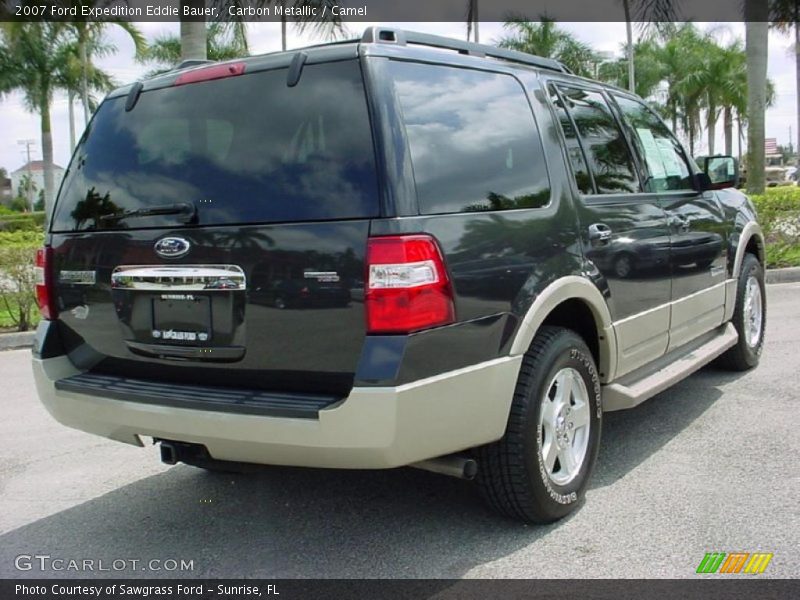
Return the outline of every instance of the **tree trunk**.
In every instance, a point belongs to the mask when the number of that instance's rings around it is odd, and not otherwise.
[[[84,117],[84,126],[88,125],[90,114],[89,100],[88,81],[87,35],[84,28],[79,35],[78,41],[79,53],[79,57],[81,64],[81,99],[83,107]]]
[[[733,132],[733,120],[732,109],[729,105],[724,108],[723,118],[724,124],[724,132],[725,154],[729,156],[733,155],[733,142],[732,138]]]
[[[634,54],[633,36],[629,0],[623,0],[626,23],[627,44],[626,55],[627,53],[628,71],[628,88],[630,92],[635,93],[635,77]]]
[[[709,103],[707,121],[708,147],[708,155],[713,156],[715,152],[715,146],[716,124],[718,117],[716,106],[712,99]]]
[[[207,36],[205,19],[195,18],[188,20],[189,18],[181,16],[180,20],[181,56],[181,61],[192,60],[207,60]],[[181,0],[181,15],[183,14],[183,6],[190,6],[196,8],[205,8],[204,0]]]
[[[46,99],[40,109],[40,115],[42,146],[42,151],[44,166],[44,195],[45,211],[49,216],[53,201],[54,180],[53,165],[53,148],[51,127],[50,110],[49,102]],[[43,98],[47,98],[47,94],[43,94]]]
[[[74,118],[74,110],[75,94],[72,90],[68,90],[68,111],[69,125],[70,147],[70,151],[74,152],[75,147],[76,143],[76,134]]]
[[[741,115],[737,113],[737,156],[738,162],[741,166],[742,156],[742,141],[743,137],[742,126]]]
[[[748,96],[747,111],[747,192],[751,194],[763,193],[765,185],[765,152],[764,147],[766,91],[769,13],[768,6],[758,0],[746,0],[745,6],[746,26],[747,92]]]
[[[285,10],[281,14],[281,34],[282,50],[285,51],[287,50],[287,25],[285,13]],[[281,6],[285,9],[285,4],[283,0],[281,0]]]
[[[477,44],[480,42],[479,27],[479,0],[474,0],[474,8],[473,12],[474,24],[474,40]]]

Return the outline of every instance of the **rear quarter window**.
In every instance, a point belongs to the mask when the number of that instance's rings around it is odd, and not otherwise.
[[[413,167],[420,210],[423,214],[433,214],[543,207],[549,202],[550,192],[548,176],[539,133],[525,93],[520,83],[510,75],[434,65],[393,61],[389,67],[403,116]]]
[[[74,156],[56,207],[52,231],[174,226],[181,224],[174,214],[113,220],[99,219],[103,215],[167,204],[193,202],[198,209],[199,225],[328,220],[371,217],[378,215],[378,194],[373,143],[360,67],[356,60],[306,66],[297,87],[286,86],[286,68],[144,92],[132,111],[125,112],[125,97],[104,101]]]

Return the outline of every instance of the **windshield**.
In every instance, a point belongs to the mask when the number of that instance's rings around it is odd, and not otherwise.
[[[362,78],[357,60],[306,66],[296,87],[286,87],[286,68],[144,92],[131,112],[125,112],[126,97],[110,99],[102,104],[72,161],[55,210],[52,231],[178,226],[187,222],[178,211],[146,211],[136,218],[107,218],[130,211],[173,205],[194,205],[199,225],[326,220],[377,216],[378,202],[373,146]]]

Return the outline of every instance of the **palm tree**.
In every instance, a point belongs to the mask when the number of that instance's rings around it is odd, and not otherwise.
[[[68,62],[69,51],[65,26],[61,23],[39,22],[5,22],[0,24],[0,94],[17,90],[23,93],[27,110],[39,113],[44,171],[44,192],[45,206],[48,211],[52,203],[54,187],[53,158],[53,146],[50,109],[54,92],[59,86],[60,78]]]
[[[76,42],[77,54],[81,70],[80,94],[84,115],[84,124],[87,124],[91,113],[89,100],[90,88],[90,72],[93,68],[92,51],[103,47],[103,35],[106,28],[112,24],[126,32],[134,44],[136,56],[141,56],[147,47],[144,36],[138,28],[132,23],[120,20],[114,21],[75,21],[68,24]],[[82,6],[89,6],[96,4],[96,0],[79,0],[72,3],[78,5],[79,11]]]
[[[666,100],[663,104],[663,112],[671,122],[673,131],[677,130],[678,122],[684,120],[686,84],[684,82],[685,77],[700,68],[704,39],[702,33],[691,23],[661,28],[658,38],[663,42],[658,51],[658,59],[662,66],[664,79],[666,86]]]
[[[76,134],[74,108],[75,99],[83,94],[84,87],[87,88],[86,99],[88,103],[89,112],[93,112],[96,108],[98,103],[92,92],[108,93],[114,86],[113,79],[109,74],[90,63],[89,68],[85,70],[78,57],[77,42],[73,40],[69,44],[66,54],[67,60],[63,70],[58,75],[58,87],[67,91],[70,144],[71,151],[75,149]],[[95,36],[89,40],[90,44],[88,51],[88,56],[106,56],[116,51],[114,46],[102,42],[101,36]]]
[[[301,33],[309,30],[325,39],[336,39],[345,34],[346,30],[340,16],[334,14],[333,7],[337,5],[337,0],[258,0],[257,6],[277,5],[284,9],[288,7],[299,9],[310,7],[316,9],[316,15],[297,18],[295,26]],[[205,60],[209,58],[207,51],[207,29],[204,21],[180,16],[180,38],[181,60]],[[180,0],[181,16],[185,6],[196,8],[204,8],[206,4],[205,0]],[[281,24],[282,49],[287,50],[287,19],[282,13]],[[236,35],[245,38],[245,23],[239,20],[227,21],[239,30]],[[220,12],[224,13],[229,3],[216,0]],[[324,19],[320,18],[322,14],[326,15]]]
[[[284,8],[289,5],[299,8],[308,7],[317,8],[317,17],[304,17],[295,21],[294,26],[300,34],[310,30],[315,36],[325,40],[336,40],[347,34],[347,30],[340,17],[334,14],[333,7],[338,5],[338,0],[275,0]],[[287,20],[285,14],[281,15],[281,31],[282,51],[287,50]],[[317,18],[323,14],[324,8],[325,19]],[[271,0],[266,0],[265,4]]]
[[[243,30],[226,23],[215,22],[204,24],[206,31],[204,38],[206,42],[206,48],[205,55],[212,60],[228,60],[248,55],[248,47],[246,38],[242,36]],[[183,61],[182,46],[182,39],[175,35],[160,35],[154,41],[137,60],[145,64],[153,64],[158,67],[150,74],[153,75],[176,67]]]
[[[470,37],[474,37],[474,42],[479,43],[480,39],[479,30],[479,11],[478,0],[467,0],[467,14],[466,18],[467,26],[467,41],[470,41]]]
[[[205,0],[180,0],[180,62],[188,60],[205,60],[208,58],[207,51],[207,34],[205,21],[201,19],[190,19],[184,16],[184,9],[188,7],[198,9],[205,8]]]
[[[635,45],[633,37],[632,21],[635,20],[641,23],[670,23],[678,20],[674,5],[676,0],[622,0],[626,24],[626,54],[628,65],[628,89],[633,92],[636,90],[635,79]]]
[[[746,38],[747,92],[748,93],[747,114],[748,127],[747,132],[748,147],[747,158],[747,192],[753,194],[763,193],[765,182],[765,154],[764,145],[768,46],[769,6],[760,0],[745,0]]]
[[[501,38],[496,44],[502,47],[557,60],[579,75],[590,76],[597,60],[594,52],[590,46],[580,41],[569,32],[558,27],[555,20],[543,17],[540,22],[532,22],[523,17],[514,17],[504,23],[504,28],[511,31],[511,35]]]
[[[665,76],[665,68],[661,58],[661,48],[656,39],[642,39],[635,44],[634,55],[635,70],[637,74],[635,82],[635,93],[643,98],[648,98],[656,93]],[[598,68],[597,76],[600,80],[608,82],[623,88],[629,89],[629,62],[626,56],[617,60],[603,63]],[[623,53],[627,53],[627,49],[623,43]]]
[[[794,40],[795,68],[796,88],[797,138],[797,151],[800,155],[800,2],[797,0],[772,0],[772,26],[783,34],[794,34]]]

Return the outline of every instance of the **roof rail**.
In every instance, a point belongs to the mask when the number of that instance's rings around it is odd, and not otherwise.
[[[381,43],[394,44],[403,46],[411,44],[453,50],[463,54],[482,57],[490,57],[534,66],[560,72],[570,73],[569,69],[556,60],[533,55],[513,50],[499,48],[487,45],[457,40],[441,36],[383,27],[368,27],[361,37],[361,43]]]
[[[199,65],[208,64],[216,62],[217,61],[205,59],[189,59],[183,61],[176,67],[172,70],[178,70],[190,67],[199,66]]]

